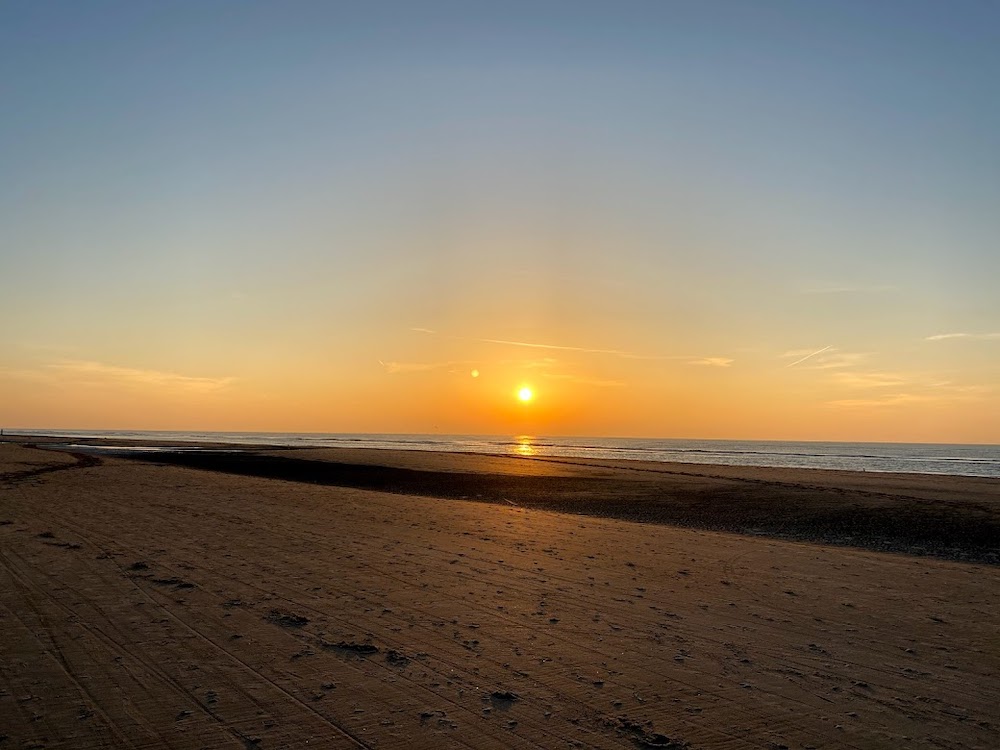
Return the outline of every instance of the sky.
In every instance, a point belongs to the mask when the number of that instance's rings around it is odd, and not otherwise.
[[[1000,8],[996,2],[549,1],[521,2],[46,2],[7,0],[0,13],[0,426],[42,428],[522,434],[702,438],[1000,443],[1000,45],[994,43]]]

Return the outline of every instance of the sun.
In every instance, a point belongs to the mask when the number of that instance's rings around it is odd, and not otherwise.
[[[525,386],[518,389],[517,396],[520,401],[525,403],[529,402],[533,399],[534,395],[533,390],[529,387]]]

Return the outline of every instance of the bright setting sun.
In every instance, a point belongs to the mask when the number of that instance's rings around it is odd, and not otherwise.
[[[532,390],[530,387],[524,386],[519,389],[517,395],[519,400],[526,403],[531,401],[534,395]]]

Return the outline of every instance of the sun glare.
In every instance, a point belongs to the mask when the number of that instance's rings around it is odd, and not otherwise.
[[[532,389],[526,386],[520,388],[517,394],[519,400],[526,403],[532,400],[534,395]]]
[[[516,442],[516,446],[515,451],[517,455],[524,457],[530,457],[535,455],[535,450],[532,443],[534,438],[530,436],[519,436],[515,438]]]

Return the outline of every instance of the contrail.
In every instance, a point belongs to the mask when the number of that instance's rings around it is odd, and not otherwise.
[[[471,337],[440,334],[430,329],[411,327],[411,331],[436,335],[446,339],[462,341],[472,341],[484,343],[556,351],[563,351],[607,355],[628,359],[639,360],[672,361],[686,361],[690,364],[710,364],[721,365],[721,360],[729,358],[714,357],[704,357],[688,355],[657,355],[637,353],[623,350],[604,349],[500,339]]]
[[[807,360],[832,348],[833,348],[831,344],[821,349],[811,353],[785,366],[789,368],[797,365]]]
[[[627,357],[639,357],[642,355],[636,355],[629,352],[614,350],[598,349],[560,345],[493,339],[481,338],[475,340],[485,343],[497,344],[531,348],[589,353],[604,354]]]

